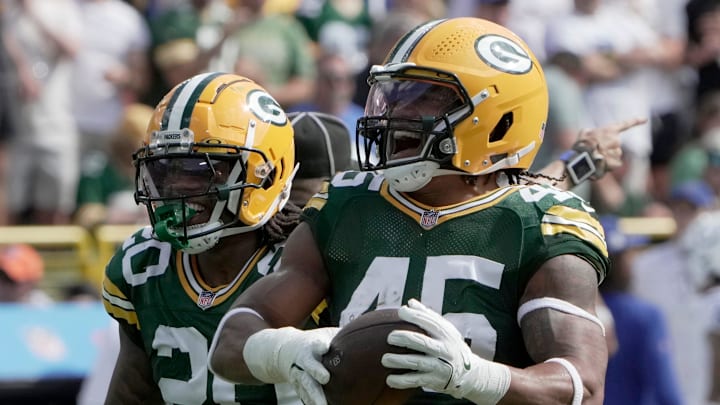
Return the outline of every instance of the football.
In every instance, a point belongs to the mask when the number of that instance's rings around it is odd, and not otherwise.
[[[363,314],[343,327],[331,342],[329,351],[322,357],[323,364],[330,373],[330,381],[323,387],[329,405],[367,405],[371,404],[398,405],[405,403],[410,397],[419,391],[419,389],[398,390],[388,387],[385,382],[386,377],[394,371],[381,365],[382,354],[389,352],[400,353],[410,353],[410,350],[390,345],[386,341],[387,336],[392,330],[402,329],[425,333],[421,328],[399,318],[397,308],[391,309],[380,309]]]

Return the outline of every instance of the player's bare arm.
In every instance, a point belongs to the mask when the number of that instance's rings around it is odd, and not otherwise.
[[[285,246],[280,270],[261,279],[241,295],[233,305],[234,315],[227,316],[216,337],[210,360],[212,369],[225,379],[246,383],[255,383],[259,382],[248,369],[243,356],[244,347],[248,337],[264,328],[301,327],[307,317],[325,296],[328,281],[323,262],[308,224],[302,223],[293,231]]]
[[[143,349],[135,343],[129,334],[134,333],[133,327],[126,324],[121,323],[119,328],[120,344],[120,350],[108,391],[105,404],[110,405],[137,404],[164,404],[159,388],[152,378],[152,373],[148,358]]]
[[[529,282],[520,304],[549,297],[559,300],[552,304],[559,303],[560,311],[541,304],[539,309],[529,312],[522,318],[521,325],[527,350],[537,365],[524,369],[511,369],[511,386],[500,404],[565,404],[572,403],[574,392],[571,376],[565,366],[555,361],[544,363],[549,359],[562,359],[570,363],[576,370],[583,388],[582,404],[602,404],[605,371],[607,362],[607,349],[601,327],[592,319],[567,313],[575,307],[583,311],[591,317],[595,316],[595,296],[597,292],[597,273],[591,265],[579,257],[567,255],[554,258],[545,263]]]

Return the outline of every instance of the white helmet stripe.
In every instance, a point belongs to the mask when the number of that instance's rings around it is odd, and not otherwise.
[[[387,64],[403,63],[406,62],[409,55],[420,40],[433,28],[447,19],[441,19],[428,22],[422,25],[417,27],[404,36],[393,49],[392,53],[388,59]]]
[[[186,115],[186,109],[191,106],[190,111],[187,111],[187,116],[191,113],[195,103],[193,101],[189,107],[188,102],[199,97],[199,95],[213,77],[218,76],[218,73],[206,73],[194,77],[185,82],[178,90],[170,102],[166,110],[166,115],[163,119],[163,129],[168,130],[179,130],[188,124],[183,125],[183,119]]]

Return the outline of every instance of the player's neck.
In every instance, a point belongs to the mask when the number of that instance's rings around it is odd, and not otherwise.
[[[221,239],[218,244],[211,250],[198,255],[199,268],[203,281],[213,287],[225,285],[231,282],[244,267],[247,262],[257,250],[261,246],[256,231],[242,234],[229,236]]]
[[[476,183],[467,182],[464,176],[454,175],[439,176],[432,179],[426,186],[415,192],[407,193],[411,198],[421,203],[434,207],[448,206],[462,203],[469,200],[498,188],[496,183],[494,174],[484,176],[478,176]]]

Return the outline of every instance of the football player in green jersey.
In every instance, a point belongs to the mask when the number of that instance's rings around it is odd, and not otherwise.
[[[260,86],[246,78],[231,74],[207,73],[190,78],[170,91],[157,106],[149,124],[143,147],[133,156],[136,167],[136,200],[147,207],[152,226],[143,228],[126,240],[107,266],[103,287],[103,301],[108,312],[120,324],[120,351],[106,399],[109,404],[157,403],[194,404],[239,403],[272,404],[297,398],[289,386],[286,390],[270,385],[238,386],[214,377],[207,369],[208,350],[215,328],[236,297],[253,282],[270,272],[279,258],[281,248],[274,244],[284,238],[283,226],[294,222],[282,211],[288,200],[295,169],[293,131],[288,119],[278,103]]]
[[[603,230],[592,207],[574,194],[539,182],[528,170],[542,142],[548,103],[547,89],[541,66],[522,40],[504,27],[474,17],[427,22],[408,33],[394,47],[383,65],[371,68],[365,116],[358,121],[358,141],[368,151],[377,150],[376,161],[364,161],[362,171],[338,173],[304,208],[303,221],[287,239],[279,270],[260,280],[241,295],[218,327],[210,352],[210,367],[218,376],[234,382],[292,383],[306,404],[326,404],[322,386],[330,376],[319,360],[326,351],[335,329],[306,331],[296,329],[324,298],[332,325],[343,326],[366,311],[386,307],[400,307],[400,317],[425,329],[428,335],[396,330],[387,338],[390,344],[416,350],[419,354],[384,354],[383,365],[402,372],[388,377],[387,385],[397,388],[423,387],[417,403],[550,404],[601,404],[607,356],[603,325],[595,313],[597,288],[607,272],[608,262]],[[571,158],[577,180],[596,169],[587,155],[581,159]],[[642,118],[611,126],[610,131],[620,131],[643,122]]]

